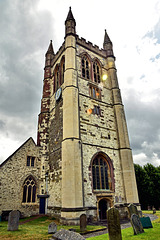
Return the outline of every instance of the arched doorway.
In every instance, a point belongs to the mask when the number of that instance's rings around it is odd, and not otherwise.
[[[108,206],[107,201],[106,199],[101,199],[99,202],[99,216],[100,220],[108,219],[107,218],[107,211],[108,207],[107,204]]]

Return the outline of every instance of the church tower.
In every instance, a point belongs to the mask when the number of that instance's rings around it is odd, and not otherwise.
[[[132,155],[130,147],[126,122],[125,115],[118,82],[112,43],[106,31],[104,38],[103,49],[79,37],[76,32],[76,23],[70,7],[65,23],[65,35],[64,42],[56,54],[54,53],[53,46],[51,41],[47,52],[44,71],[43,94],[41,102],[41,111],[39,115],[38,132],[38,140],[37,144],[40,148],[41,169],[40,200],[40,210],[44,213],[49,213],[59,218],[62,223],[69,224],[78,224],[80,215],[84,213],[91,219],[106,219],[106,211],[109,207],[116,206],[119,210],[122,217],[125,216],[126,208],[129,203],[139,204]]]

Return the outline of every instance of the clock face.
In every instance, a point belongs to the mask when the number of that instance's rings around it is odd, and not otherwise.
[[[56,92],[55,97],[56,101],[58,101],[61,95],[62,91],[62,89],[60,87]]]

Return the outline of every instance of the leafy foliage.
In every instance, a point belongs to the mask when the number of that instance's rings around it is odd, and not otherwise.
[[[150,206],[153,207],[153,206],[157,209],[159,209],[160,207],[160,167],[156,167],[151,164],[148,164],[143,167],[137,164],[135,164],[134,167],[135,167],[135,171],[137,183],[139,198],[141,205],[142,209],[147,209],[149,205]]]

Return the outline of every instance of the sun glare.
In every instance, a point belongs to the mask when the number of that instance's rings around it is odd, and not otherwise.
[[[105,73],[102,77],[103,82],[104,81],[107,80],[107,75]]]

